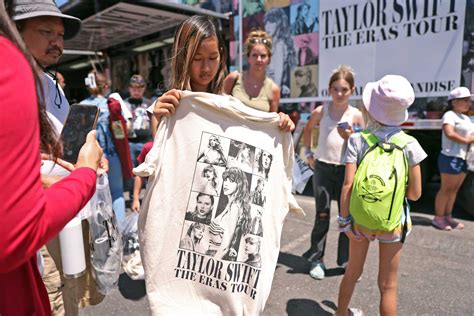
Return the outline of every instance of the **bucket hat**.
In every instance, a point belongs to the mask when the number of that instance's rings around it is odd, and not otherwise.
[[[366,83],[363,93],[363,102],[366,109],[373,118],[384,125],[393,126],[398,126],[405,122],[408,118],[408,108],[414,101],[415,97],[413,88],[407,79],[402,76],[396,75],[387,75],[378,81]]]
[[[55,4],[54,0],[15,0],[13,10],[13,20],[18,21],[32,18],[36,17],[47,16],[60,17],[63,21],[65,31],[64,38],[66,40],[73,38],[80,31],[82,24],[81,20],[75,17],[69,15],[63,14]]]
[[[450,91],[448,98],[448,101],[455,99],[470,98],[474,97],[473,96],[467,87],[459,87]]]
[[[129,86],[135,85],[140,86],[145,86],[146,84],[146,83],[144,79],[141,75],[136,74],[131,77],[129,82]]]

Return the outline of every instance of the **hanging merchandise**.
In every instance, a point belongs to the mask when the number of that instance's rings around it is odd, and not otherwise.
[[[96,193],[91,200],[91,216],[89,219],[91,239],[91,261],[96,282],[99,291],[106,296],[117,285],[120,273],[123,248],[122,236],[117,226],[116,217],[112,208],[112,200],[107,177],[102,175],[97,178]]]
[[[133,165],[131,158],[130,148],[127,136],[126,120],[122,114],[122,108],[120,102],[117,97],[112,97],[112,96],[108,98],[107,102],[110,114],[109,118],[114,144],[120,159],[123,177],[127,179],[134,177],[132,171]]]

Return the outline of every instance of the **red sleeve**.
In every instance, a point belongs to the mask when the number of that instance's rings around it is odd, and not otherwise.
[[[96,174],[91,168],[81,168],[71,173],[71,175],[47,189],[43,189],[40,178],[39,131],[39,125],[36,96],[33,76],[29,65],[21,53],[8,41],[0,36],[0,123],[0,230],[0,273],[7,272],[16,268],[34,255],[36,251],[50,239],[59,233],[61,229],[85,204],[91,197],[95,189]]]
[[[150,142],[145,143],[142,150],[137,158],[137,160],[140,164],[144,162],[146,157],[146,156],[151,149],[153,145],[153,142],[150,141]]]

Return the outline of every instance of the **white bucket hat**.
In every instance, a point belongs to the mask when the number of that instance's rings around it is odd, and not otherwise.
[[[366,84],[363,93],[363,102],[366,109],[373,118],[384,125],[393,126],[398,126],[405,122],[408,118],[408,108],[414,101],[415,97],[413,88],[407,79],[398,75],[386,75],[383,78],[376,82],[370,82]]]
[[[448,101],[455,99],[470,98],[474,97],[473,96],[467,87],[459,87],[450,91],[448,98]]]
[[[82,24],[81,20],[75,17],[68,15],[63,14],[56,5],[53,0],[15,0],[13,8],[13,20],[17,21],[43,16],[49,16],[58,17],[62,19],[64,26],[65,33],[63,38],[66,40],[73,38],[80,31]]]

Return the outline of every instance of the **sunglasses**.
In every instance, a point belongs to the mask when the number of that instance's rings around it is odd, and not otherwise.
[[[270,45],[270,41],[264,38],[250,38],[249,41],[249,43],[254,44],[263,44],[268,46]]]

